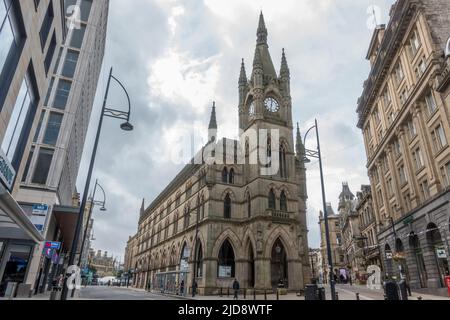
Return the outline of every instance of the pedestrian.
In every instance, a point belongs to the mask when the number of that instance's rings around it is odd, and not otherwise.
[[[196,297],[195,296],[197,292],[198,285],[196,281],[194,280],[192,291],[192,297]]]
[[[233,283],[234,296],[234,300],[238,300],[238,294],[240,287],[240,285],[237,279],[235,279]]]
[[[183,296],[184,294],[184,280],[182,280],[180,286],[180,295]]]

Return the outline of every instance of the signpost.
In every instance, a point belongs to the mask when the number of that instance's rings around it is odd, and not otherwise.
[[[0,149],[0,179],[4,186],[10,191],[12,190],[12,186],[16,175],[16,173],[10,162],[5,154],[1,148]]]
[[[47,216],[49,209],[48,205],[44,204],[34,204],[32,208],[32,214],[30,218],[30,219],[35,226],[37,230],[41,232],[42,233],[44,232]]]
[[[444,246],[440,246],[442,247],[437,247],[436,250],[437,258],[442,259],[446,259],[447,257],[447,255],[446,250]]]

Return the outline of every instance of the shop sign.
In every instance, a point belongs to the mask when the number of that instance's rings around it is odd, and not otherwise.
[[[231,266],[219,266],[219,277],[222,278],[230,278],[232,273],[232,270]]]
[[[46,221],[49,208],[48,205],[44,204],[34,204],[32,207],[32,214],[30,218],[31,222],[35,225],[36,229],[42,233],[44,232],[45,226]]]
[[[392,252],[386,252],[386,259],[390,260],[394,257],[393,256]]]

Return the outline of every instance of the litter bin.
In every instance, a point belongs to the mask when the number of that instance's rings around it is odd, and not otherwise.
[[[408,292],[406,282],[405,280],[401,280],[398,284],[400,295],[400,300],[408,300]]]
[[[389,300],[400,300],[399,298],[398,287],[396,282],[394,281],[389,281],[385,283],[385,291],[386,299]]]
[[[318,300],[318,286],[315,284],[307,284],[305,288],[305,300]]]
[[[326,300],[326,292],[324,287],[320,287],[319,289],[318,287],[318,300]]]

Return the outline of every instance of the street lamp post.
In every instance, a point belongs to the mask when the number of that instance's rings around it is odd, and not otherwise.
[[[103,188],[98,182],[98,180],[96,180],[95,186],[92,195],[91,200],[91,204],[88,216],[87,221],[83,235],[82,244],[81,249],[79,255],[78,266],[81,267],[82,254],[83,254],[85,244],[88,232],[89,224],[92,214],[93,208],[96,204],[97,205],[101,206],[100,210],[102,211],[106,211],[105,205],[106,203],[106,196],[105,192]],[[103,201],[96,201],[95,198],[96,190],[98,186],[101,190],[103,194]]]
[[[90,185],[94,165],[103,121],[104,116],[115,118],[116,119],[125,120],[125,122],[120,125],[120,128],[125,131],[132,131],[134,127],[130,124],[131,106],[130,99],[127,91],[120,81],[111,74],[113,70],[111,67],[109,75],[101,112],[95,140],[90,162],[89,168],[79,212],[75,232],[70,252],[69,263],[68,263],[70,267],[74,264],[76,253],[83,221],[83,217]],[[128,102],[128,112],[126,112],[108,108],[106,106],[111,80],[111,79],[115,80],[125,92]],[[61,296],[61,300],[67,300],[68,286],[67,280],[70,278],[66,276],[65,285],[63,286],[63,290]]]
[[[315,125],[310,128],[306,133],[304,139],[304,145],[306,145],[306,139],[310,131],[314,129],[316,130],[317,150],[310,150],[305,148],[305,158],[302,160],[306,163],[309,163],[310,161],[309,157],[316,158],[319,160],[319,165],[321,182],[322,196],[324,216],[325,232],[326,237],[327,255],[329,267],[329,273],[331,294],[332,300],[336,300],[336,293],[335,288],[332,256],[331,247],[330,237],[329,232],[328,215],[326,205],[326,199],[324,181],[322,160],[320,144],[318,123],[316,118]]]

